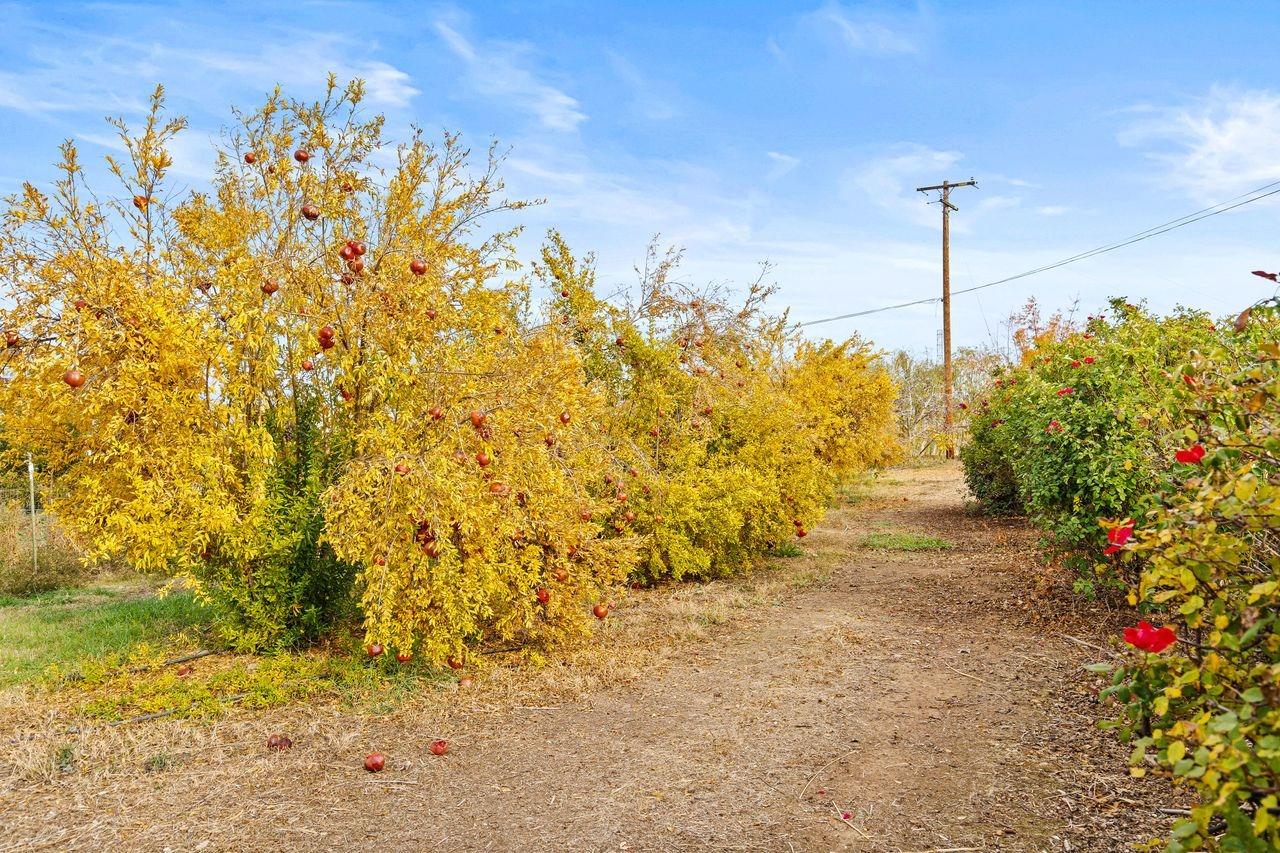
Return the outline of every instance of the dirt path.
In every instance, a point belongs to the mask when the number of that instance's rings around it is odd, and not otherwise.
[[[1157,809],[1174,805],[1160,782],[1128,779],[1124,749],[1093,729],[1095,685],[1079,666],[1100,656],[1060,636],[1064,632],[1100,644],[1113,628],[1102,613],[1067,609],[1068,598],[1037,592],[1030,533],[1022,524],[966,514],[957,468],[890,472],[871,497],[836,512],[804,543],[831,570],[824,580],[783,597],[752,618],[719,626],[629,682],[590,690],[576,700],[536,706],[480,699],[384,721],[330,719],[323,740],[278,757],[246,743],[235,761],[212,775],[199,759],[165,773],[104,780],[100,789],[69,791],[47,782],[41,791],[42,814],[5,814],[0,838],[62,847],[344,850],[731,850],[804,851],[1117,850],[1160,833],[1173,819]],[[949,552],[874,551],[858,547],[865,534],[879,530],[928,533],[956,544]],[[366,744],[375,741],[391,758],[388,772],[376,777],[353,771]],[[425,753],[435,735],[449,738],[452,752],[442,759]],[[226,741],[241,727],[210,735]]]

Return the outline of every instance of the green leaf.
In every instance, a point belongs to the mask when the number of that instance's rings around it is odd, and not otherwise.
[[[1228,732],[1238,727],[1239,721],[1235,712],[1228,711],[1215,717],[1210,723],[1208,727],[1211,732],[1222,733]]]

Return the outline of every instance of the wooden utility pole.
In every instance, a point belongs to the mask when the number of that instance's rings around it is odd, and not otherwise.
[[[944,383],[944,429],[947,444],[945,449],[946,459],[952,459],[955,455],[955,446],[953,424],[953,375],[951,349],[949,256],[949,212],[959,209],[949,202],[949,196],[952,189],[977,185],[973,178],[967,181],[954,183],[945,181],[938,185],[916,188],[920,192],[940,191],[940,202],[942,209],[942,295],[943,317]]]

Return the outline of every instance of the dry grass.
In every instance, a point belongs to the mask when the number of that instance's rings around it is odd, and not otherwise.
[[[793,591],[824,579],[837,556],[811,551],[732,579],[628,591],[616,601],[615,615],[600,624],[596,640],[570,653],[563,662],[532,668],[520,652],[488,657],[472,688],[462,692],[454,681],[421,681],[414,693],[382,696],[334,690],[266,712],[227,703],[223,714],[211,719],[168,718],[113,726],[77,713],[87,694],[74,685],[33,685],[0,691],[0,735],[10,746],[0,757],[0,810],[14,806],[13,798],[30,785],[55,782],[62,791],[94,790],[110,779],[156,772],[182,764],[188,773],[194,765],[209,768],[210,783],[248,749],[260,751],[265,712],[270,715],[270,725],[317,749],[354,742],[365,736],[365,724],[419,726],[422,720],[438,719],[449,709],[463,703],[478,708],[557,705],[601,688],[630,682],[643,673],[651,674],[677,659],[685,648],[731,626],[736,630],[764,619],[769,607]],[[197,661],[195,677],[215,681],[233,667],[255,666],[248,656],[221,655]]]
[[[0,849],[371,849],[391,838],[407,849],[608,850],[633,839],[646,849],[1065,849],[1111,850],[1168,822],[1154,808],[1181,805],[1127,777],[1124,748],[1095,728],[1094,686],[1079,682],[1080,649],[1051,639],[1060,630],[1106,642],[1090,631],[1097,614],[1059,626],[1060,606],[1031,596],[1025,567],[1034,533],[1007,521],[969,520],[938,477],[905,475],[908,492],[873,497],[855,510],[838,509],[804,541],[805,555],[729,581],[625,592],[589,646],[564,663],[532,668],[517,655],[494,656],[465,691],[453,679],[424,685],[396,704],[328,693],[264,711],[232,706],[212,720],[164,719],[116,728],[75,719],[66,695],[29,690],[0,695],[0,815]],[[872,512],[888,514],[893,527],[945,531],[956,543],[955,557],[858,550]],[[374,777],[359,770],[361,757],[372,748],[386,752],[388,772]],[[288,734],[297,745],[286,755],[267,751],[263,741],[272,731]],[[213,673],[244,663],[218,655],[195,663]],[[449,756],[430,758],[425,748],[434,736],[449,739]]]
[[[37,514],[35,536],[38,565],[33,566],[31,517],[18,502],[0,504],[0,596],[23,596],[46,590],[83,584],[95,573],[83,566],[81,551],[52,516],[44,513]]]

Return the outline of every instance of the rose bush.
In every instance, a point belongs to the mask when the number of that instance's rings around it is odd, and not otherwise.
[[[1167,613],[1182,640],[1165,655],[1141,655],[1114,669],[1112,686],[1105,692],[1121,702],[1124,716],[1113,724],[1134,742],[1135,774],[1154,772],[1195,788],[1199,802],[1190,819],[1176,825],[1169,849],[1274,850],[1280,843],[1280,631],[1280,328],[1280,313],[1274,303],[1253,308],[1232,342],[1192,358],[1185,371],[1187,393],[1178,411],[1184,445],[1169,461],[1170,487],[1127,546],[1145,566],[1129,600],[1144,611]]]
[[[969,490],[991,511],[1025,511],[1048,535],[1052,547],[1084,556],[1080,587],[1093,589],[1095,556],[1107,546],[1107,531],[1098,519],[1138,518],[1151,504],[1168,474],[1175,422],[1170,409],[1187,388],[1177,377],[1188,353],[1214,346],[1222,334],[1205,314],[1184,310],[1163,318],[1121,300],[1113,300],[1109,314],[1090,318],[1084,330],[1028,347],[1020,363],[998,373],[983,399],[967,401],[971,438],[962,455]]]
[[[1162,319],[1117,301],[1110,319],[1093,318],[1084,332],[1030,351],[1027,361],[997,378],[986,406],[975,420],[965,470],[974,492],[1024,507],[1061,544],[1125,569],[1130,604],[1144,617],[1122,637],[1132,649],[1122,665],[1099,664],[1094,669],[1112,674],[1104,695],[1118,702],[1120,715],[1108,724],[1133,743],[1134,775],[1161,775],[1196,789],[1199,805],[1172,830],[1168,849],[1273,850],[1280,842],[1280,632],[1280,361],[1280,313],[1272,299],[1245,311],[1234,325],[1213,326],[1205,317],[1183,312]]]

